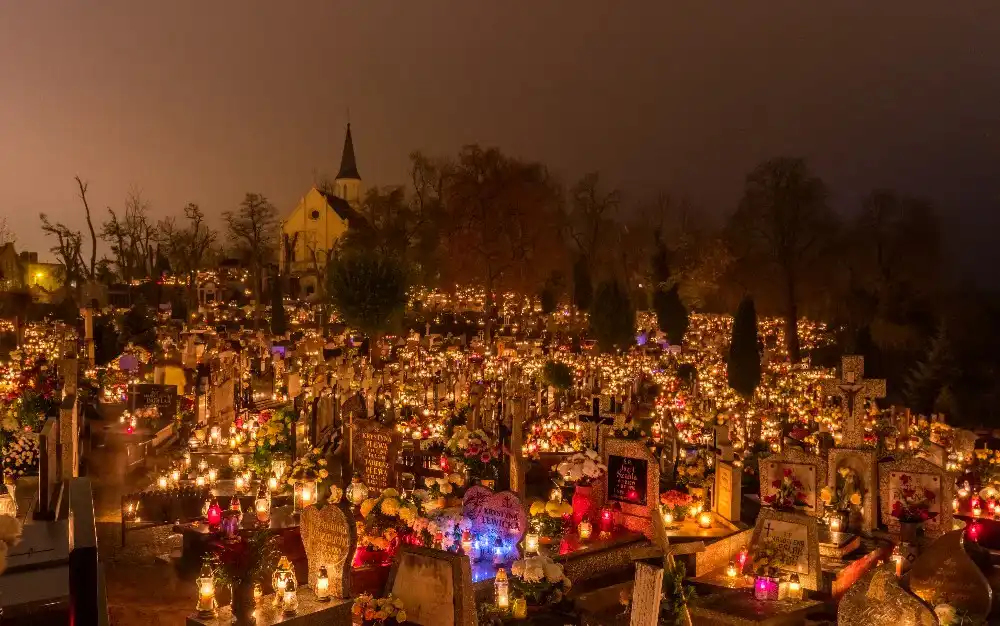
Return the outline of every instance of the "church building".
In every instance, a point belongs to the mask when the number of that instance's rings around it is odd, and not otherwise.
[[[310,298],[320,291],[319,281],[325,276],[324,268],[339,240],[351,226],[357,227],[364,222],[358,211],[361,200],[361,179],[356,162],[350,125],[348,123],[343,149],[340,168],[331,189],[311,188],[281,225],[280,250],[280,270],[282,274],[290,276],[294,292],[288,295]]]

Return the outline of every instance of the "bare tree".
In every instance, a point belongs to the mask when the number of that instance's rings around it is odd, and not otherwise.
[[[75,231],[61,223],[52,224],[44,213],[39,215],[43,232],[56,238],[56,244],[50,249],[56,256],[63,269],[65,281],[69,287],[75,286],[85,275],[85,266],[82,256],[82,236],[79,231]]]
[[[91,251],[88,275],[89,279],[93,280],[95,275],[96,265],[96,254],[97,238],[91,217],[91,213],[89,208],[89,204],[86,197],[86,193],[88,188],[88,183],[83,182],[79,176],[76,176],[75,179],[78,184],[80,197],[83,203],[85,210],[86,219],[91,239]]]
[[[578,254],[584,258],[591,276],[594,276],[597,268],[602,266],[601,251],[611,249],[610,243],[616,239],[615,228],[616,224],[615,220],[621,201],[620,191],[616,189],[602,191],[600,187],[600,177],[595,171],[587,174],[571,188],[569,195],[570,212],[566,221],[567,228],[570,238],[576,245]]]
[[[183,208],[185,225],[179,225],[172,216],[158,222],[158,241],[175,271],[185,276],[187,293],[189,304],[194,302],[195,283],[197,272],[205,267],[205,261],[218,237],[218,233],[206,224],[204,214],[197,204],[189,203]]]
[[[264,267],[271,259],[275,252],[278,226],[276,209],[265,196],[255,193],[247,193],[237,212],[228,211],[223,214],[227,224],[227,236],[236,251],[250,266],[255,308],[255,325],[259,327],[260,310],[262,299],[262,284]]]
[[[132,253],[127,230],[123,221],[119,220],[114,210],[108,207],[109,219],[102,225],[101,238],[110,245],[118,271],[118,275],[123,282],[128,283],[132,278]]]

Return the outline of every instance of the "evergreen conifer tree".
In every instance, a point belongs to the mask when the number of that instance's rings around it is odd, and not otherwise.
[[[590,334],[597,342],[600,349],[606,352],[623,351],[628,349],[635,341],[636,315],[624,287],[613,279],[600,284],[590,316]]]
[[[284,335],[287,331],[287,321],[283,301],[283,292],[280,277],[274,280],[271,292],[271,313],[270,328],[272,335],[277,336]]]
[[[741,302],[734,317],[727,370],[729,386],[746,399],[750,399],[753,395],[761,380],[761,368],[757,326],[757,318],[753,299],[747,295]]]

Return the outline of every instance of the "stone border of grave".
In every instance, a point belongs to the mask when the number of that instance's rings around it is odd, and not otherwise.
[[[454,626],[474,626],[477,622],[476,608],[471,570],[471,564],[468,556],[451,553],[435,549],[406,545],[401,545],[394,559],[386,583],[384,595],[392,594],[397,574],[404,555],[413,555],[420,559],[428,559],[436,561],[444,561],[450,564],[454,597]],[[437,626],[426,623],[422,626]],[[415,617],[411,615],[410,622]]]
[[[778,511],[767,508],[762,508],[756,521],[748,548],[752,556],[754,548],[760,538],[766,522],[773,521],[783,522],[805,526],[808,541],[813,548],[809,553],[809,574],[799,574],[799,579],[803,589],[819,591],[822,575],[819,551],[818,526],[813,518],[800,513]]]
[[[879,481],[879,492],[882,523],[887,526],[892,533],[900,533],[900,524],[898,519],[892,516],[889,489],[891,472],[903,472],[913,474],[921,474],[937,476],[941,485],[940,500],[940,512],[930,528],[925,521],[923,527],[925,536],[932,538],[939,537],[953,529],[954,517],[952,502],[955,496],[955,474],[947,471],[931,462],[920,458],[908,458],[899,460],[880,463],[878,467]]]

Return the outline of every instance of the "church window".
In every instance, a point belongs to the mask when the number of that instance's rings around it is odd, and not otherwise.
[[[310,214],[310,218],[315,221],[316,220],[318,220],[320,216],[320,212],[317,210],[313,210]]]

